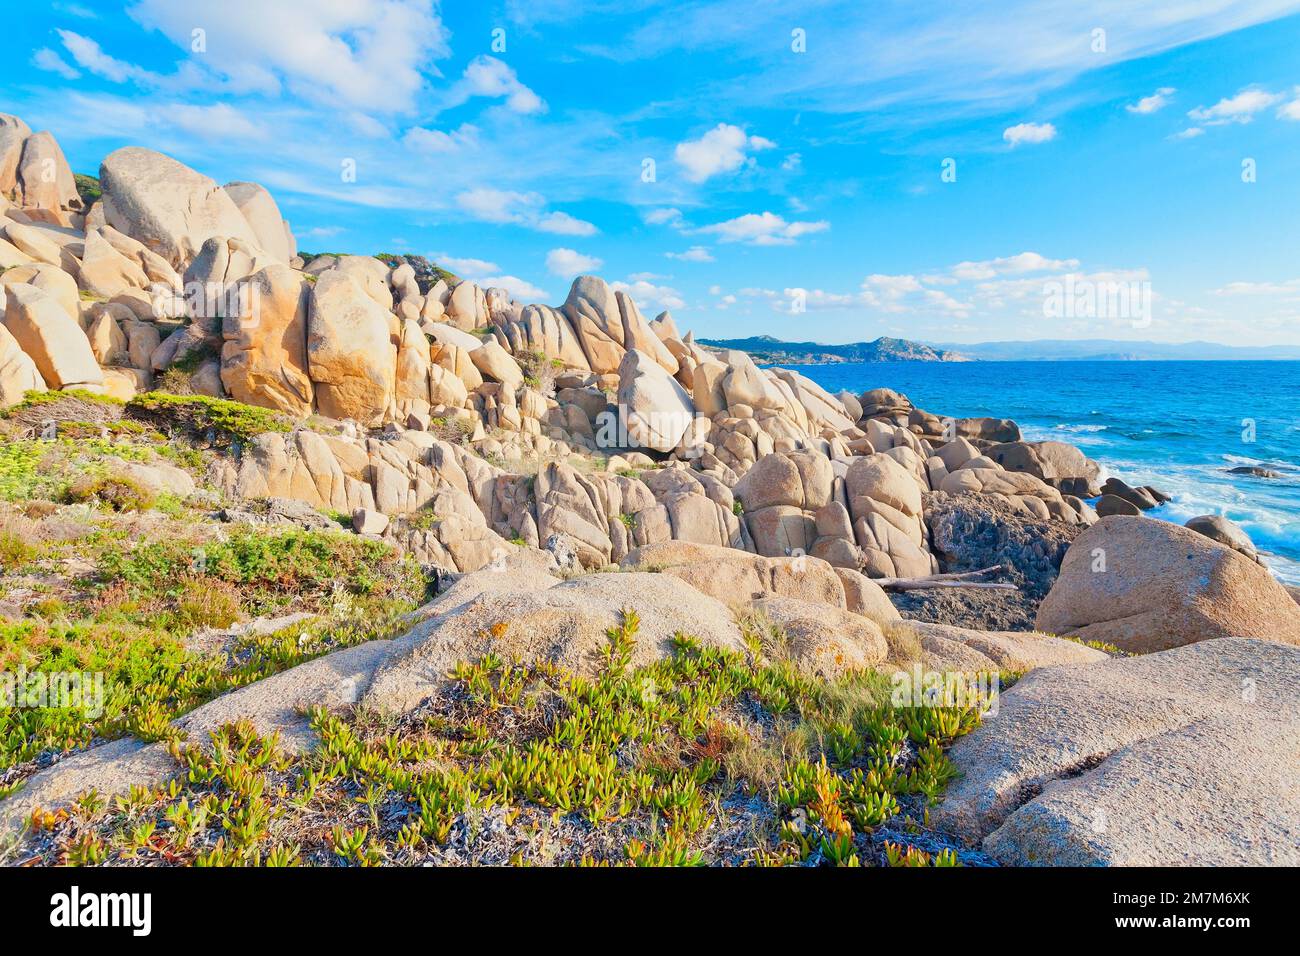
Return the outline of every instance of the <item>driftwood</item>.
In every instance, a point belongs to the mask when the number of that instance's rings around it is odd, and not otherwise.
[[[919,577],[903,578],[877,578],[872,580],[886,590],[905,591],[941,588],[970,588],[1017,591],[1017,586],[1012,583],[983,581],[979,579],[1004,571],[1004,566],[999,565],[974,571],[955,573],[945,573]]]

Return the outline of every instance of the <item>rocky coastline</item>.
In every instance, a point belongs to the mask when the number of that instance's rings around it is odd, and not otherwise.
[[[388,257],[319,255],[305,262],[271,192],[254,183],[220,184],[165,155],[135,146],[104,157],[95,197],[82,193],[54,137],[0,113],[0,530],[5,670],[101,669],[122,636],[199,685],[154,699],[146,688],[54,727],[10,704],[0,798],[4,862],[232,862],[295,850],[310,862],[818,862],[1064,864],[1300,863],[1300,802],[1287,772],[1300,756],[1300,609],[1237,527],[1214,515],[1176,526],[1145,515],[1165,498],[1157,488],[1130,486],[1064,441],[1025,441],[1014,420],[946,417],[885,388],[832,395],[793,368],[762,368],[743,350],[705,348],[666,311],[652,318],[597,276],[577,276],[562,306],[531,304]],[[911,673],[994,676],[1007,685],[991,718],[988,701],[884,703]],[[234,753],[269,755],[256,769],[292,792],[306,780],[339,798],[307,822],[283,801],[244,791],[231,769]],[[188,823],[175,794],[183,777],[197,807],[222,784],[238,798],[219,826]],[[619,731],[580,722],[594,687],[607,691]],[[782,764],[774,739],[798,725],[800,757]],[[536,847],[551,812],[561,814],[550,858]],[[560,766],[573,747],[591,764]],[[266,805],[255,827],[237,813]]]

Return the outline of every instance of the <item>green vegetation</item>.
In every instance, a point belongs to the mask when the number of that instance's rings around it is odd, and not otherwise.
[[[121,475],[110,475],[98,476],[86,475],[72,482],[67,489],[66,497],[71,503],[92,502],[106,506],[117,512],[149,510],[155,500],[154,493],[129,477]]]
[[[830,682],[805,679],[789,667],[677,638],[673,658],[633,670],[629,665],[639,623],[632,612],[611,632],[596,676],[579,677],[546,664],[525,666],[491,655],[455,668],[449,690],[397,724],[361,710],[348,715],[311,714],[320,745],[297,757],[244,722],[213,733],[210,748],[168,743],[185,768],[181,779],[154,791],[139,786],[111,803],[90,792],[68,811],[36,814],[37,831],[20,850],[22,862],[159,865],[347,865],[491,862],[594,865],[789,865],[803,862],[839,865],[948,866],[960,863],[953,851],[925,852],[909,836],[923,832],[926,810],[955,772],[942,747],[979,723],[975,709],[890,708],[884,677],[868,673]]]
[[[546,394],[553,391],[555,376],[565,368],[564,363],[558,359],[549,358],[544,352],[532,350],[520,350],[513,355],[524,374],[524,380],[527,385]]]
[[[187,541],[180,535],[145,544],[126,543],[109,534],[78,541],[78,553],[99,552],[89,591],[32,603],[24,620],[0,623],[0,671],[103,673],[105,700],[102,714],[93,713],[93,707],[0,710],[0,770],[28,760],[47,750],[68,750],[131,733],[148,740],[166,737],[170,720],[209,699],[329,651],[400,632],[406,615],[426,599],[426,580],[419,567],[384,544],[340,532],[247,528],[236,530],[227,540]],[[253,616],[302,610],[316,616],[270,634],[241,636],[222,654],[189,649],[185,639],[203,628],[225,628]],[[0,560],[22,566],[43,557],[33,546],[26,549],[0,532]]]
[[[84,174],[74,174],[76,189],[83,203],[87,208],[102,197],[102,191],[99,178]]]
[[[273,410],[206,396],[179,396],[156,391],[141,394],[126,404],[126,412],[128,416],[148,423],[168,433],[180,433],[207,441],[210,435],[212,444],[225,445],[235,441],[246,442],[262,432],[288,432],[293,424],[287,417]]]
[[[472,422],[468,418],[458,417],[453,418],[435,417],[430,420],[428,431],[432,432],[439,440],[454,444],[463,444],[472,435],[474,427]]]

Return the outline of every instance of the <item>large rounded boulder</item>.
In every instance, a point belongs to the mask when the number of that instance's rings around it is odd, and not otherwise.
[[[1036,627],[1041,631],[1109,643],[1128,651],[1145,653],[1222,637],[1249,637],[1300,645],[1300,619],[1295,603],[1267,569],[1239,553],[1187,528],[1143,517],[1113,516],[1104,518],[1076,538],[1065,557],[1057,580],[1038,611]]]

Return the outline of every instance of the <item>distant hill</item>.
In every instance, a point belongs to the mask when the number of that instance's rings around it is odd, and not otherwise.
[[[1155,361],[1168,360],[1201,361],[1230,360],[1300,360],[1300,346],[1267,346],[1261,347],[1231,346],[1208,342],[1168,343],[1097,339],[1093,340],[1053,340],[992,342],[954,346],[965,354],[982,361]]]
[[[735,349],[747,352],[758,362],[788,364],[823,364],[843,362],[885,362],[916,361],[939,362],[970,361],[969,357],[952,350],[937,348],[917,342],[896,338],[882,337],[870,342],[833,345],[809,342],[784,342],[768,334],[740,339],[696,339],[700,345],[720,349]]]

